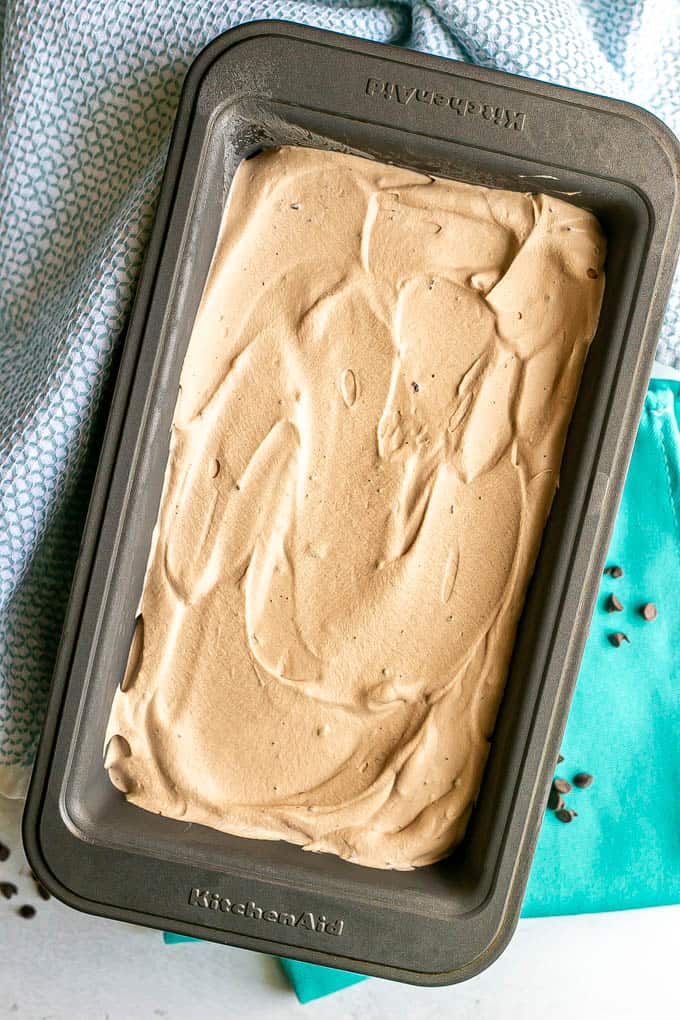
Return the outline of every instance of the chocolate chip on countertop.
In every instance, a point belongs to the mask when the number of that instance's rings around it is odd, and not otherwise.
[[[8,847],[0,841],[0,862],[4,862],[8,859],[10,855],[10,851]]]
[[[566,780],[561,778],[557,778],[553,780],[553,789],[562,794],[568,794],[571,790],[571,784]]]
[[[610,594],[606,601],[605,607],[608,613],[623,611],[624,607],[622,603],[616,595]]]
[[[38,881],[36,881],[37,892],[42,899],[46,901],[50,899],[51,895],[47,889]]]
[[[36,913],[36,909],[32,905],[24,904],[19,908],[18,912],[20,916],[26,919],[29,919],[34,917]]]
[[[555,812],[557,818],[562,822],[567,823],[571,822],[575,816],[576,818],[578,813],[571,809],[563,808]]]
[[[9,900],[12,896],[17,894],[18,892],[17,886],[13,883],[8,881],[0,882],[0,893],[4,898]]]
[[[565,803],[560,793],[553,787],[550,792],[547,805],[550,810],[559,810],[563,808]]]
[[[560,764],[565,760],[563,755],[561,754],[559,754],[557,760],[557,764]]]
[[[591,774],[584,772],[580,772],[573,777],[573,782],[575,786],[581,789],[587,789],[593,784],[594,778]]]
[[[654,602],[649,602],[642,605],[639,611],[641,616],[647,621],[653,621],[657,616],[657,608]]]
[[[626,634],[622,632],[616,632],[608,635],[608,639],[611,644],[615,647],[619,647],[625,642],[630,643],[630,640]]]
[[[605,569],[604,574],[616,579],[622,577],[624,573],[623,568],[617,566],[610,566]]]

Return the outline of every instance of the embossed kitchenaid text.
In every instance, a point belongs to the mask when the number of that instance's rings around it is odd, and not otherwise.
[[[344,919],[328,920],[323,914],[317,915],[308,910],[299,914],[273,909],[266,909],[256,905],[254,901],[236,902],[214,891],[197,888],[191,888],[189,896],[189,905],[244,917],[252,920],[263,921],[295,927],[319,934],[333,935],[337,936],[342,935],[344,927]]]
[[[524,131],[526,117],[523,112],[467,98],[449,95],[440,91],[397,83],[373,78],[369,78],[366,84],[365,94],[370,97],[393,101],[404,106],[411,104],[422,104],[445,108],[452,111],[458,116],[477,116],[497,126],[518,131]]]

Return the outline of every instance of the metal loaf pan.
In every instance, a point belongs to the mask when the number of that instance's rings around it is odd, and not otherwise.
[[[126,343],[54,676],[50,705],[24,818],[24,841],[31,866],[44,885],[65,902],[82,910],[215,941],[408,982],[437,985],[463,980],[486,968],[507,945],[517,920],[653,357],[678,248],[678,144],[655,117],[633,106],[447,60],[278,22],[259,22],[235,29],[215,40],[192,65],[181,99],[154,227]],[[471,183],[563,194],[596,213],[608,237],[607,283],[599,330],[590,351],[566,447],[561,481],[528,595],[482,787],[465,840],[447,860],[413,872],[374,871],[279,842],[247,840],[156,816],[129,805],[108,780],[102,759],[105,728],[115,687],[123,675],[161,491],[180,370],[213,250],[230,181],[240,161],[261,147],[298,144],[353,152]],[[307,920],[292,926],[281,914]]]

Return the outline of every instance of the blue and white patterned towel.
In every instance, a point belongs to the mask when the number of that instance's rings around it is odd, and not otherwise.
[[[97,454],[97,440],[105,416],[115,355],[120,345],[151,220],[174,113],[185,71],[199,50],[219,32],[257,17],[283,18],[470,61],[631,100],[652,109],[680,134],[680,3],[676,0],[342,0],[56,0],[0,0],[0,792],[19,794],[34,753]],[[658,352],[662,362],[680,365],[680,287],[676,286]]]

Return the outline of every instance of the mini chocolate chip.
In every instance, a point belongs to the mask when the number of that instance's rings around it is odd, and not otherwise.
[[[38,880],[36,883],[37,891],[39,895],[42,899],[46,901],[50,899],[51,895],[47,889]]]
[[[604,574],[616,579],[622,577],[624,573],[623,569],[619,566],[610,566],[605,569]]]
[[[591,267],[587,269],[587,275],[589,278],[594,279],[598,278],[598,271]]]
[[[576,815],[577,817],[577,813],[571,809],[563,808],[555,812],[557,818],[562,822],[567,823],[571,822]]]
[[[650,602],[642,605],[639,611],[641,616],[647,621],[654,621],[657,617],[657,608],[654,602]]]
[[[561,778],[557,778],[553,780],[553,787],[558,793],[563,794],[568,794],[571,790],[571,784],[566,780]]]
[[[12,896],[17,894],[18,892],[17,886],[13,883],[8,881],[0,882],[0,893],[4,898],[9,900]]]
[[[619,647],[625,642],[630,643],[628,636],[622,632],[616,632],[608,634],[608,639],[611,644],[615,647]]]
[[[29,919],[34,917],[36,913],[36,909],[32,905],[24,904],[19,908],[18,912],[20,916],[26,919]]]
[[[552,788],[549,795],[548,802],[548,808],[551,810],[559,810],[563,808],[565,803],[560,793],[556,789]]]
[[[594,778],[591,774],[584,772],[580,772],[574,776],[573,781],[575,786],[581,789],[587,789],[593,784]]]
[[[4,862],[8,859],[10,855],[10,851],[8,847],[0,841],[0,862]]]
[[[559,764],[563,762],[565,760],[563,755],[561,754],[559,754],[557,760],[557,764]]]
[[[419,385],[417,382],[413,381],[411,384],[414,392],[418,393],[420,389]]]
[[[605,606],[606,610],[610,613],[615,612],[619,612],[623,611],[624,607],[622,603],[615,594],[610,594],[607,599]]]

